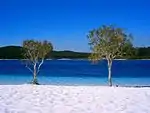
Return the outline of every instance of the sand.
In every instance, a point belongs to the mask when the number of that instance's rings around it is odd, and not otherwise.
[[[36,86],[30,85],[0,85],[0,113],[150,113],[150,88],[136,88],[118,87],[96,86],[66,86],[44,85]]]

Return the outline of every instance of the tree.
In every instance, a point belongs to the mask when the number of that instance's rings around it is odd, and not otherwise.
[[[53,49],[53,47],[51,43],[47,41],[42,41],[44,42],[32,40],[26,40],[22,42],[24,43],[23,44],[24,56],[26,60],[25,59],[26,65],[26,67],[31,71],[33,75],[33,79],[31,83],[34,84],[39,84],[37,80],[37,75],[39,74],[41,66],[43,65],[44,61],[46,58],[47,54],[51,52]]]
[[[134,47],[132,45],[132,37],[131,35],[126,33],[123,29],[119,28],[115,28],[117,27],[113,26],[114,25],[106,26],[105,25],[97,29],[95,29],[89,32],[88,36],[90,48],[92,52],[89,58],[91,59],[89,60],[95,61],[102,60],[100,59],[105,58],[107,60],[108,68],[108,78],[109,86],[112,86],[112,72],[111,74],[113,60],[118,57],[126,56],[129,52],[129,56],[131,52],[130,49],[130,48]]]

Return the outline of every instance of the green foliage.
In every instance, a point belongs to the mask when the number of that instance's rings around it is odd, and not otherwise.
[[[24,59],[24,53],[23,50],[22,52],[23,48],[19,46],[7,46],[5,47],[0,47],[0,59]],[[46,57],[46,58],[59,59],[63,58],[76,59],[81,59],[79,58],[87,59],[90,54],[90,53],[77,52],[69,51],[53,51],[49,53],[48,54]],[[132,48],[131,47],[130,52],[132,55],[126,54],[128,55],[123,55],[123,57],[115,57],[117,58],[132,59],[150,59],[150,47],[135,47],[137,48]]]
[[[25,49],[24,51],[23,47],[15,46],[8,46],[6,47],[0,47],[0,59],[24,59],[27,57],[25,56],[24,55]],[[72,59],[87,59],[90,54],[90,53],[77,52],[71,51],[51,51],[53,52],[49,52],[46,56],[45,58],[48,59],[48,58],[57,59],[65,58]]]
[[[51,43],[47,41],[40,42],[40,41],[29,40],[25,40],[23,43],[23,48],[25,52],[24,54],[25,58],[26,58],[32,61],[33,62],[43,59],[45,59],[46,55],[52,51],[53,49],[53,47]]]
[[[16,46],[7,46],[5,47],[0,47],[0,59],[23,59],[22,51],[22,47]]]
[[[130,34],[129,35],[120,28],[117,28],[111,25],[109,26],[103,26],[97,29],[95,29],[89,32],[88,36],[87,36],[89,40],[89,44],[92,51],[92,53],[90,57],[91,60],[100,60],[101,58],[112,59],[119,57],[121,57],[127,55],[129,51],[131,53],[132,44],[131,40],[132,38]]]
[[[87,59],[90,54],[88,53],[77,52],[69,51],[54,51],[51,53],[51,57],[48,58],[57,59],[65,58],[72,59]]]

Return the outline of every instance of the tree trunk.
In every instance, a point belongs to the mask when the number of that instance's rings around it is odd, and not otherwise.
[[[37,79],[36,76],[36,73],[34,71],[33,78],[33,83],[34,85]]]
[[[37,68],[35,63],[34,67],[34,71],[33,76],[32,84],[34,84],[38,85],[39,84],[37,80]]]
[[[108,82],[109,86],[112,86],[112,79],[111,75],[112,75],[111,71],[112,65],[112,60],[108,60]]]

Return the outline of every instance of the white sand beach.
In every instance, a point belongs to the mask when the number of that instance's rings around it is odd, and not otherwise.
[[[26,85],[0,85],[0,113],[150,113],[150,88],[132,88],[118,87],[96,86],[64,86],[42,85],[38,86]]]

